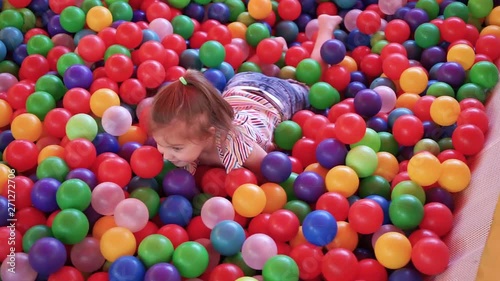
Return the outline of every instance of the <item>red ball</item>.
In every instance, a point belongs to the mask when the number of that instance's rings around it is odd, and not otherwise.
[[[430,230],[424,229],[418,229],[414,231],[408,236],[408,238],[409,240],[412,246],[413,246],[422,239],[427,238],[435,238],[439,239],[439,236]]]
[[[481,151],[484,146],[485,140],[484,134],[480,128],[475,125],[469,124],[465,124],[456,127],[452,134],[452,143],[455,149],[460,152],[467,156],[475,155]]]
[[[168,224],[163,226],[158,230],[157,234],[160,234],[168,238],[172,243],[175,249],[176,247],[185,242],[189,241],[189,237],[187,231],[182,227],[178,225],[172,224]]]
[[[425,229],[429,230],[433,232],[438,236],[442,237],[448,233],[452,229],[453,223],[453,214],[451,210],[445,205],[441,203],[437,202],[432,202],[424,205],[424,216],[419,226],[421,229]]]
[[[289,66],[295,67],[303,60],[310,57],[310,53],[304,47],[300,46],[293,46],[286,51],[284,61],[285,59],[285,64]]]
[[[146,15],[148,22],[150,22],[158,18],[163,18],[168,20],[171,21],[173,17],[172,18],[172,13],[169,5],[163,2],[158,1],[154,1],[156,2],[151,3],[147,9],[146,11]]]
[[[45,214],[41,211],[33,207],[28,207],[21,210],[16,211],[15,217],[16,221],[16,229],[19,230],[23,236],[27,230],[36,225],[45,225],[47,220]]]
[[[174,51],[179,55],[181,55],[183,51],[187,49],[187,47],[186,40],[181,36],[177,34],[171,34],[167,35],[162,39],[161,44],[165,47],[163,48],[169,49]]]
[[[3,153],[4,159],[11,168],[15,169],[19,172],[23,172],[29,170],[33,168],[37,165],[38,161],[38,157],[39,151],[37,146],[33,142],[25,140],[14,140],[8,144]]]
[[[300,224],[299,219],[296,214],[289,210],[283,209],[273,212],[269,218],[268,225],[268,230],[269,234],[275,241],[280,242],[287,242],[293,239],[297,234],[299,230]]]
[[[392,132],[395,139],[400,145],[407,146],[411,146],[416,144],[423,137],[424,133],[424,128],[421,120],[417,117],[413,115],[404,115],[397,118],[393,125]]]
[[[168,68],[166,71],[165,81],[173,81],[177,80],[185,74],[186,70],[186,69],[180,66],[175,66]]]
[[[118,157],[110,157],[104,160],[99,164],[97,174],[97,178],[99,183],[106,182],[112,182],[117,184],[123,188],[128,185],[129,182],[132,177],[132,171],[130,166],[128,162],[122,158],[117,156]]]
[[[367,75],[371,77],[378,77],[383,71],[382,65],[383,61],[382,60],[378,54],[373,53],[365,56],[362,58],[360,66],[360,70]]]
[[[180,60],[179,56],[174,50],[166,49],[165,52],[165,58],[163,62],[163,65],[165,69],[167,69],[174,66],[178,66]]]
[[[6,99],[9,104],[14,110],[21,109],[25,108],[27,99],[35,90],[34,84],[29,81],[25,80],[17,83],[10,87],[7,91],[7,99]]]
[[[338,65],[333,65],[329,67],[323,72],[322,79],[323,81],[330,84],[333,87],[339,91],[342,91],[346,89],[351,80],[350,72],[349,71],[346,67]]]
[[[459,102],[461,110],[462,111],[466,110],[467,108],[471,108],[471,107],[480,109],[480,110],[484,111],[486,110],[484,104],[478,100],[474,98],[465,98]]]
[[[3,196],[6,198],[10,198],[8,194],[9,190],[8,185],[15,185],[15,204],[16,210],[21,210],[28,207],[32,205],[31,195],[31,191],[33,187],[33,182],[30,178],[23,176],[17,175],[14,179],[7,181],[4,185],[1,194]]]
[[[22,62],[19,71],[19,79],[22,80],[26,79],[35,82],[42,76],[49,72],[50,68],[49,63],[47,59],[41,55],[37,54],[33,54],[26,57]]]
[[[190,39],[190,47],[193,49],[199,49],[205,42],[209,40],[207,32],[203,31],[198,31],[194,32]]]
[[[465,37],[466,31],[466,24],[463,19],[462,19],[458,17],[454,16],[445,19],[442,24],[439,28],[441,36],[442,39],[450,43],[452,43],[455,41],[466,38]]]
[[[396,54],[401,54],[407,57],[407,51],[405,47],[402,44],[393,42],[391,43],[389,43],[383,47],[380,54],[380,58],[383,60],[385,60],[389,55]]]
[[[77,269],[74,267],[68,266],[64,266],[56,272],[48,276],[48,281],[66,281],[64,280],[84,281],[85,279],[81,272]]]
[[[467,160],[465,156],[460,152],[454,149],[447,149],[445,150],[440,152],[437,156],[441,163],[449,159],[456,159],[461,161],[465,163],[467,163]]]
[[[67,164],[71,169],[82,168],[90,168],[94,162],[97,156],[97,152],[94,145],[91,141],[81,138],[71,140],[65,145],[64,150],[64,159]]]
[[[225,191],[228,196],[232,197],[236,189],[241,185],[249,183],[254,184],[258,184],[258,180],[254,173],[249,170],[245,168],[232,169],[226,176],[224,183],[224,187]]]
[[[238,69],[244,61],[245,60],[244,55],[244,54],[241,49],[237,46],[233,44],[225,44],[224,47],[226,54],[224,61],[230,64],[234,69]]]
[[[187,227],[186,228],[189,238],[189,240],[194,241],[198,240],[199,239],[210,239],[210,235],[211,231],[203,222],[201,216],[194,216],[190,221]]]
[[[48,112],[45,118],[43,123],[44,129],[48,134],[57,138],[63,138],[66,134],[66,125],[68,121],[72,116],[71,112],[64,108],[54,108]]]
[[[377,231],[383,223],[384,218],[384,214],[383,210],[379,204],[373,200],[369,199],[361,199],[352,204],[349,210],[348,215],[348,220],[353,229],[357,232],[361,234],[371,234]]]
[[[293,121],[298,124],[301,128],[303,127],[305,122],[311,117],[316,115],[315,113],[309,110],[301,110],[297,112],[292,116],[292,121]]]
[[[301,128],[302,128],[303,136],[304,136],[311,139],[315,139],[318,133],[318,130],[322,129],[325,126],[330,123],[329,119],[323,115],[317,114],[306,120]]]
[[[370,35],[376,32],[380,29],[381,25],[381,18],[379,14],[377,12],[369,10],[363,10],[358,16],[356,20],[356,25],[360,32]]]
[[[477,108],[468,108],[462,111],[461,111],[456,123],[458,127],[459,126],[469,124],[477,126],[485,135],[488,132],[489,128],[489,119],[485,111],[482,110]]]
[[[150,146],[143,146],[133,151],[131,156],[130,165],[134,174],[142,178],[153,178],[159,174],[162,171],[164,163],[162,154],[158,150],[157,148]]]
[[[252,218],[249,222],[247,230],[248,230],[248,235],[256,234],[257,233],[261,233],[269,235],[269,228],[268,228],[271,215],[272,214],[266,213],[262,213]]]
[[[335,248],[330,250],[324,255],[323,260],[321,265],[322,271],[323,276],[328,280],[355,280],[359,270],[359,266],[358,261],[355,255],[350,251],[346,249],[342,248]]]
[[[338,9],[336,5],[332,2],[323,2],[319,3],[316,9],[316,15],[318,16],[322,14],[333,15],[337,15],[338,13]]]
[[[208,19],[204,21],[203,22],[201,25],[201,31],[205,32],[209,32],[213,27],[221,25],[222,24],[218,21],[214,19]]]
[[[415,244],[412,250],[411,260],[416,269],[420,272],[426,275],[436,275],[441,273],[445,271],[447,267],[450,260],[450,252],[448,246],[444,242],[439,239],[435,238],[424,238]]]
[[[410,28],[408,24],[408,23],[403,20],[399,19],[396,19],[389,21],[386,26],[384,31],[386,40],[390,42],[401,43],[399,44],[403,43],[410,38],[411,32]]]
[[[210,273],[208,281],[218,281],[235,280],[241,277],[244,277],[245,275],[241,268],[238,265],[230,263],[222,263],[213,268],[212,272]]]
[[[372,281],[384,281],[388,280],[388,274],[386,268],[382,265],[377,260],[373,259],[363,259],[359,261],[359,269],[357,277],[357,280]]]
[[[89,281],[107,281],[109,280],[109,276],[108,272],[96,272],[89,276],[90,277],[86,280]]]
[[[111,79],[116,82],[122,82],[131,77],[134,71],[134,65],[132,61],[128,56],[121,54],[114,54],[107,59],[105,63],[105,69],[107,77]]]
[[[119,87],[117,82],[107,77],[102,77],[94,80],[90,87],[89,92],[92,94],[96,91],[100,89],[109,89],[115,91],[113,92],[117,92],[119,91]]]
[[[382,70],[385,75],[392,80],[399,80],[401,75],[403,71],[410,67],[410,63],[408,59],[405,55],[397,53],[396,53],[389,55],[383,60],[382,65]]]
[[[156,88],[162,84],[165,80],[166,76],[166,72],[162,64],[156,61],[152,60],[148,60],[143,62],[138,66],[137,71],[137,77],[140,82],[147,88],[152,88],[150,89]]]
[[[201,188],[203,192],[214,196],[226,197],[227,193],[225,187],[226,177],[226,173],[225,169],[214,167],[216,168],[211,168],[203,174],[201,181]]]
[[[50,36],[47,31],[41,28],[32,28],[25,32],[24,37],[23,44],[27,44],[29,40],[33,37],[37,35],[41,35]],[[10,0],[9,3],[11,2]]]
[[[329,119],[331,123],[335,124],[335,123],[340,116],[346,113],[355,113],[354,105],[346,102],[341,102],[332,106],[328,112],[327,118]]]
[[[316,278],[320,276],[322,271],[322,266],[321,266],[324,255],[322,251],[322,248],[308,243],[304,243],[292,248],[289,255],[296,263],[299,269],[299,277],[303,280],[310,280]]]
[[[49,7],[54,13],[59,14],[67,7],[74,5],[74,0],[50,0],[48,1]]]
[[[86,114],[90,112],[90,99],[91,95],[86,89],[80,88],[72,88],[67,91],[63,97],[63,107],[71,114],[85,113]],[[46,123],[47,117],[50,113],[44,118]]]
[[[480,32],[479,31],[475,26],[471,24],[467,24],[466,27],[466,31],[464,39],[468,41],[472,44],[476,44],[477,41],[480,36]]]
[[[53,71],[57,71],[57,62],[62,55],[71,52],[70,49],[64,46],[55,46],[55,47],[49,50],[46,57],[49,64],[49,69]],[[78,53],[80,54],[80,49],[78,49]]]
[[[104,42],[105,46],[106,49],[112,45],[113,45],[117,44],[116,35],[117,30],[114,28],[110,27],[106,27],[97,33],[97,36]]]
[[[128,48],[129,49],[133,49],[139,46],[142,42],[143,38],[143,34],[141,29],[136,23],[132,22],[124,22],[117,27],[116,32],[116,41],[118,44]]]
[[[270,38],[266,38],[266,39],[261,40],[258,44],[256,48],[256,53],[260,61],[265,64],[273,64],[280,60],[281,59],[283,47],[281,43],[280,43],[276,40]],[[296,0],[292,0],[290,1],[294,1]]]
[[[366,46],[357,46],[351,53],[351,57],[355,60],[358,66],[360,65],[363,58],[368,55],[372,53],[370,48]]]
[[[304,137],[296,142],[293,146],[292,151],[292,156],[298,159],[303,166],[306,167],[310,165],[310,164],[317,163],[316,154],[315,155],[317,144],[314,139],[306,138]]]
[[[207,33],[207,41],[213,40],[217,41],[223,45],[225,45],[231,43],[232,39],[232,35],[230,30],[229,29],[226,25],[219,24],[211,28],[210,29]]]
[[[331,138],[335,138],[336,140],[335,124],[333,123],[329,123],[319,129],[317,135],[316,133],[316,137],[315,141],[318,143],[326,139]]]
[[[292,164],[292,172],[298,174],[302,172],[303,172],[304,168],[303,166],[298,159],[292,156],[289,156],[290,161]]]
[[[11,227],[3,226],[0,229],[0,259],[3,261],[11,252],[11,247],[15,248],[15,252],[23,252],[22,241],[22,235],[20,231],[15,228],[13,230]]]
[[[328,212],[334,216],[337,221],[345,221],[348,216],[350,206],[348,201],[346,197],[345,197],[339,193],[335,192],[326,192],[318,198],[315,207],[316,210],[324,210]]]
[[[364,137],[366,130],[366,123],[364,119],[359,115],[355,113],[345,113],[337,118],[335,123],[336,127],[336,135],[338,139],[342,142],[346,144],[351,144],[355,143],[359,141]]]
[[[407,172],[408,171],[400,171],[394,178],[392,182],[391,183],[391,190],[399,183],[402,181],[409,180],[410,180],[409,176]]]
[[[136,240],[137,245],[139,245],[142,241],[142,240],[150,235],[156,234],[159,229],[159,228],[154,222],[150,221],[148,221],[145,227],[142,229],[138,231],[133,233]]]
[[[412,109],[413,113],[417,117],[422,121],[432,121],[432,118],[430,114],[430,108],[433,102],[436,98],[437,97],[433,96],[425,95],[427,96],[423,96],[417,100]]]
[[[81,38],[78,44],[78,53],[82,59],[88,62],[96,62],[103,59],[105,52],[107,47],[105,42],[102,38],[97,35],[90,34]]]
[[[295,20],[301,15],[302,9],[301,3],[297,0],[281,0],[278,5],[278,7],[277,11],[279,16],[282,20],[293,21]]]
[[[159,42],[155,41],[147,41],[140,46],[138,50],[139,63],[141,63],[147,60],[154,60],[159,62],[163,64],[166,58],[166,50],[164,46]]]
[[[131,78],[121,82],[118,93],[121,100],[129,105],[135,105],[139,104],[142,100],[146,98],[147,94],[146,89],[142,83],[137,79]]]

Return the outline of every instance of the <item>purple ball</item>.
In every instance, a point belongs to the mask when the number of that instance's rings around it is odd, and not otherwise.
[[[92,84],[93,80],[93,74],[91,70],[85,65],[76,64],[71,66],[66,70],[64,74],[63,79],[65,85],[68,89],[77,88],[89,89]]]
[[[68,32],[61,26],[60,21],[60,17],[59,15],[55,15],[51,17],[47,25],[47,30],[50,36],[51,37],[52,37],[58,34],[63,33],[67,34]]]
[[[56,199],[56,193],[61,183],[57,180],[53,178],[44,178],[35,182],[32,188],[31,194],[31,198],[33,206],[39,210],[43,212],[50,213],[55,211],[59,209]]]
[[[408,24],[410,27],[410,31],[414,32],[418,26],[429,21],[429,17],[426,11],[422,9],[418,8],[413,8],[405,14],[404,19]]]
[[[185,15],[189,17],[198,21],[198,22],[202,22],[204,18],[205,14],[205,11],[204,6],[201,5],[193,2],[190,2],[184,9],[184,15]]]
[[[118,21],[114,21],[111,26],[111,27],[116,29],[117,28],[121,25],[121,24],[127,22],[124,20],[116,20]]]
[[[132,21],[135,22],[146,21],[147,19],[146,13],[144,11],[140,10],[134,10],[133,13]]]
[[[207,12],[207,16],[209,19],[213,19],[218,21],[223,24],[225,24],[229,22],[230,14],[230,10],[228,6],[226,4],[218,2],[215,2],[208,6]]]
[[[391,273],[389,277],[389,281],[422,281],[424,280],[421,274],[417,270],[410,268],[403,268],[401,269],[395,270],[395,271]]]
[[[181,281],[182,279],[176,267],[169,263],[157,263],[148,269],[145,275],[144,280],[145,281]]]
[[[387,121],[380,117],[374,116],[366,121],[367,127],[372,129],[377,132],[384,132],[388,131],[389,127]]]
[[[367,88],[362,82],[354,81],[349,83],[345,91],[344,96],[346,98],[354,98],[359,91]]]
[[[341,62],[345,57],[346,53],[346,48],[344,44],[339,40],[335,39],[330,39],[323,43],[320,49],[320,53],[321,57],[326,63],[331,64],[337,64]]]
[[[439,68],[436,73],[436,80],[447,83],[454,88],[460,87],[464,82],[466,78],[466,72],[460,64],[456,62],[444,62]]]
[[[293,184],[294,193],[298,199],[308,203],[313,203],[317,201],[320,196],[326,192],[325,182],[321,175],[315,172],[311,171],[304,171],[298,175]]]
[[[437,63],[444,62],[446,61],[446,58],[447,54],[445,50],[437,46],[433,46],[424,50],[423,51],[421,55],[421,61],[422,66],[429,70],[429,69]]]
[[[354,108],[357,113],[365,117],[372,117],[379,113],[382,107],[382,99],[378,93],[371,89],[363,89],[358,92],[354,98]]]
[[[199,191],[196,185],[194,177],[190,172],[186,170],[181,168],[177,168],[170,171],[166,173],[162,183],[164,194],[168,196],[173,195],[179,195],[184,197],[188,199],[188,200],[192,200]]]
[[[90,227],[92,228],[95,223],[96,223],[98,219],[104,216],[96,212],[92,205],[88,205],[90,206],[86,208],[88,209],[85,209],[83,213],[84,213],[87,218],[89,222]]]
[[[62,268],[65,265],[67,257],[67,252],[64,244],[55,238],[51,237],[43,237],[36,241],[32,246],[29,252],[29,263],[34,270],[40,275],[44,276],[48,276]]]
[[[97,155],[107,152],[118,153],[120,148],[117,137],[107,133],[99,133],[92,142],[94,145],[96,149]]]
[[[8,207],[9,203],[6,197],[2,196],[0,196],[0,226],[4,226],[8,225],[8,221],[9,217]]]
[[[261,172],[265,179],[271,182],[279,183],[283,182],[288,179],[292,172],[292,163],[290,159],[287,155],[282,152],[274,151],[267,154],[262,161],[261,166]]]
[[[118,155],[129,162],[132,154],[135,150],[141,147],[141,144],[137,142],[127,142],[121,146],[120,150],[118,153]]]
[[[441,203],[445,205],[453,212],[455,207],[455,204],[453,196],[451,193],[440,187],[436,187],[426,190],[426,203],[435,202]]]
[[[316,158],[319,164],[326,169],[330,169],[336,166],[345,164],[345,159],[348,151],[345,145],[341,142],[333,138],[329,138],[324,140],[319,143],[316,149]]]
[[[0,151],[4,151],[7,146],[15,139],[12,134],[11,130],[6,130],[2,132],[0,132]]]
[[[95,174],[90,170],[85,168],[77,168],[72,170],[67,174],[66,179],[66,180],[73,179],[79,179],[85,182],[89,186],[92,191],[97,184],[97,178]]]

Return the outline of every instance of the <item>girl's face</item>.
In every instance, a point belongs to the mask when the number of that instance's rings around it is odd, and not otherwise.
[[[209,147],[211,138],[207,138],[204,140],[194,140],[186,138],[182,132],[185,132],[190,129],[184,124],[177,124],[175,125],[167,126],[156,131],[153,135],[153,137],[156,141],[158,150],[162,153],[164,158],[173,164],[178,167],[184,167],[198,159],[202,153]]]

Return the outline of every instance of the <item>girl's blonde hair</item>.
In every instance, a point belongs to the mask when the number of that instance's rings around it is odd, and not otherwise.
[[[181,79],[175,81],[160,89],[154,97],[152,102],[149,126],[150,134],[166,126],[175,125],[173,122],[184,122],[190,129],[185,132],[185,137],[192,139],[194,138],[201,139],[210,135],[209,127],[213,127],[223,132],[229,132],[232,128],[232,123],[234,116],[234,110],[222,97],[215,87],[208,81],[200,71],[188,69]]]

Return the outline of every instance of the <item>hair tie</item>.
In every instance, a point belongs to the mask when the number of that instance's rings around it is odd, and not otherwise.
[[[184,77],[180,77],[179,80],[183,85],[187,85],[187,82]]]

